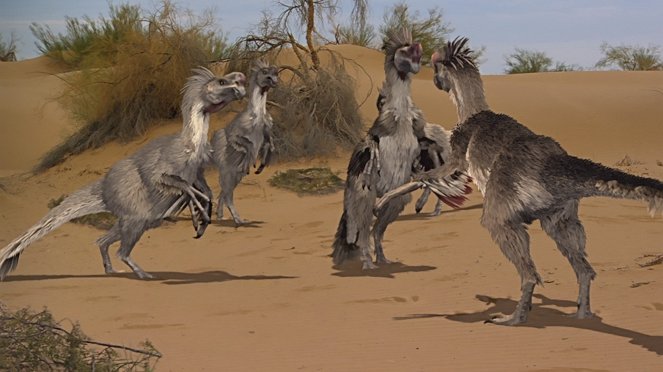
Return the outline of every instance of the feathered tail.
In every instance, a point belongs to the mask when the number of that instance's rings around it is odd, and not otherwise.
[[[106,207],[102,199],[101,185],[101,181],[97,181],[75,192],[63,200],[61,204],[53,208],[42,219],[23,234],[4,247],[0,252],[0,280],[3,280],[7,274],[16,268],[21,253],[25,248],[51,231],[71,220],[75,218],[91,214],[107,211]]]
[[[349,256],[351,252],[357,249],[356,244],[349,243],[347,237],[348,237],[347,222],[347,212],[344,210],[340,220],[332,247],[333,247],[332,257],[334,265],[339,265]]]
[[[602,196],[645,201],[648,205],[648,211],[652,217],[663,212],[663,182],[650,178],[637,176],[584,159],[571,156],[567,156],[557,162],[556,170],[565,174],[566,178],[570,178],[570,183],[576,190],[581,197],[594,196]]]

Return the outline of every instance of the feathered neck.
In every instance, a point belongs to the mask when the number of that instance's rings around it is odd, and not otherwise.
[[[249,100],[246,109],[256,116],[264,116],[266,112],[267,91],[260,87],[253,78],[249,83],[248,91],[249,93]]]
[[[180,134],[181,138],[187,145],[187,150],[197,154],[205,150],[208,139],[209,123],[210,114],[204,110],[204,106],[202,102],[197,102],[190,106],[189,105],[187,112],[183,112],[183,128]]]
[[[407,111],[412,107],[411,92],[411,79],[407,75],[404,80],[393,65],[390,66],[386,65],[385,68],[386,80],[381,92],[385,97],[385,109],[402,113]]]
[[[457,109],[458,118],[460,123],[464,122],[472,116],[482,111],[490,110],[486,100],[482,80],[478,71],[474,69],[455,70],[451,76],[453,82],[452,87],[449,93],[451,99]]]

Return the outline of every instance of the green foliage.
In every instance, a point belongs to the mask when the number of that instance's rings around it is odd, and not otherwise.
[[[71,222],[79,224],[91,226],[101,230],[110,230],[117,220],[117,217],[110,213],[106,212],[102,212],[100,213],[92,214],[73,219],[72,218]],[[47,205],[49,209],[51,209],[61,204],[64,199],[65,199],[66,195],[62,195],[55,199],[50,200]]]
[[[516,48],[515,52],[505,58],[507,66],[506,73],[510,74],[544,72],[549,70],[554,61],[543,52],[524,50],[525,49]]]
[[[347,25],[337,25],[335,31],[335,38],[337,43],[342,44],[351,44],[366,47],[371,47],[376,36],[375,27],[367,23],[368,11],[368,4],[366,0],[356,0],[350,16],[350,23]]]
[[[383,23],[379,29],[384,40],[390,32],[401,29],[405,27],[411,30],[413,39],[421,44],[423,49],[423,60],[427,61],[436,50],[441,50],[449,35],[453,30],[449,23],[444,21],[442,10],[438,7],[429,9],[427,17],[421,17],[419,12],[411,13],[406,3],[398,3],[389,8],[385,13]]]
[[[16,38],[14,34],[12,34],[8,42],[5,42],[4,37],[0,34],[0,61],[7,62],[11,62],[16,61]]]
[[[110,17],[93,20],[85,16],[82,20],[67,18],[67,34],[54,36],[47,27],[33,25],[33,32],[41,43],[40,49],[48,56],[80,71],[63,77],[68,84],[61,101],[71,112],[75,120],[81,125],[78,131],[48,153],[36,168],[36,172],[44,170],[58,163],[68,156],[116,140],[126,141],[142,134],[161,119],[172,119],[180,114],[181,88],[194,67],[207,64],[214,59],[224,56],[226,52],[225,39],[213,31],[213,19],[209,16],[198,18],[175,8],[168,0],[164,0],[157,11],[145,15],[138,7],[130,5],[110,6]]]
[[[353,24],[349,25],[338,25],[335,32],[335,39],[338,44],[351,44],[366,47],[370,47],[373,45],[376,35],[374,26],[368,24],[358,25]]]
[[[505,72],[508,74],[547,72],[577,71],[582,69],[579,66],[571,65],[561,62],[555,62],[544,52],[526,50],[524,49],[516,48],[514,53],[509,55],[505,58],[507,66]]]
[[[46,310],[35,312],[25,307],[15,312],[10,312],[0,302],[0,363],[0,371],[43,371],[47,370],[70,371],[151,371],[161,355],[148,340],[142,343],[143,350],[93,341],[84,334],[78,324],[73,324],[70,330],[65,329],[60,323],[55,321],[51,313]]]
[[[344,184],[342,179],[335,174],[328,167],[322,168],[290,169],[282,172],[280,171],[270,178],[269,182],[271,186],[287,189],[302,194],[323,194],[332,193],[341,190]]]
[[[607,43],[603,43],[600,47],[604,57],[596,63],[596,67],[601,68],[607,68],[612,66],[616,66],[625,71],[644,71],[663,70],[663,60],[661,56],[661,51],[659,46],[649,46],[649,47],[625,45],[617,46],[612,46]]]

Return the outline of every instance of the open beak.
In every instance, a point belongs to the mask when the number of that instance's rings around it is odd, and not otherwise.
[[[411,57],[412,74],[413,73],[417,74],[420,70],[421,64],[421,59],[423,50],[421,44],[419,43],[414,43],[410,46],[409,50]]]

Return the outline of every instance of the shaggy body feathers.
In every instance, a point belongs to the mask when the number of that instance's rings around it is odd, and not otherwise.
[[[16,265],[21,252],[30,244],[49,232],[74,218],[89,214],[107,211],[119,217],[117,223],[98,242],[104,267],[106,273],[114,273],[108,253],[109,245],[120,240],[118,255],[140,278],[151,278],[129,257],[132,249],[145,231],[157,226],[179,200],[193,198],[198,194],[207,193],[207,202],[212,197],[202,175],[201,169],[208,157],[207,133],[210,113],[222,108],[231,101],[244,96],[244,76],[239,73],[232,73],[218,79],[208,69],[200,68],[188,80],[183,90],[182,114],[184,118],[183,131],[179,134],[159,138],[149,143],[132,155],[116,163],[103,178],[73,193],[24,234],[0,250],[0,278],[4,278]]]
[[[579,285],[578,310],[575,316],[582,318],[591,317],[589,294],[590,284],[596,273],[586,259],[585,246],[585,231],[578,217],[578,206],[580,198],[592,196],[605,196],[641,200],[647,202],[651,213],[661,212],[663,208],[663,183],[654,179],[635,176],[590,161],[569,155],[554,139],[534,133],[511,117],[490,111],[486,102],[479,73],[470,56],[471,51],[465,47],[466,39],[457,39],[446,46],[443,56],[433,55],[435,74],[434,83],[440,89],[447,91],[457,107],[460,122],[453,131],[451,137],[452,155],[447,164],[422,176],[421,179],[439,179],[456,169],[467,170],[485,197],[481,223],[489,232],[506,257],[514,264],[520,276],[522,295],[513,315],[494,317],[490,322],[511,325],[525,322],[530,309],[534,287],[542,282],[530,254],[529,237],[525,226],[539,219],[542,228],[556,243],[559,250],[569,261],[575,272]]]
[[[398,35],[392,35],[385,45],[385,69],[386,81],[381,93],[384,95],[383,106],[377,119],[369,130],[365,140],[357,145],[350,159],[344,195],[344,209],[333,244],[333,262],[338,265],[353,251],[358,248],[364,269],[376,267],[370,255],[370,236],[373,219],[373,206],[376,198],[407,181],[411,178],[413,165],[419,153],[419,145],[416,132],[422,133],[424,121],[421,113],[414,105],[410,97],[411,76],[418,71],[421,49],[420,45],[412,42],[410,34],[406,32]],[[372,228],[376,263],[388,263],[382,248],[382,239],[388,225],[394,221],[410,200],[409,194],[394,199],[377,214],[377,219]]]
[[[255,165],[259,157],[261,162],[256,174],[260,173],[269,162],[274,146],[271,134],[273,125],[272,117],[266,109],[267,92],[278,83],[278,69],[274,66],[269,66],[261,61],[257,61],[250,76],[248,88],[249,100],[247,107],[240,113],[224,128],[215,132],[212,139],[213,157],[214,164],[219,168],[219,181],[221,188],[217,208],[217,217],[219,221],[223,216],[224,204],[228,208],[236,225],[240,225],[244,223],[234,205],[234,190],[241,181],[244,176],[250,172],[250,167]]]

